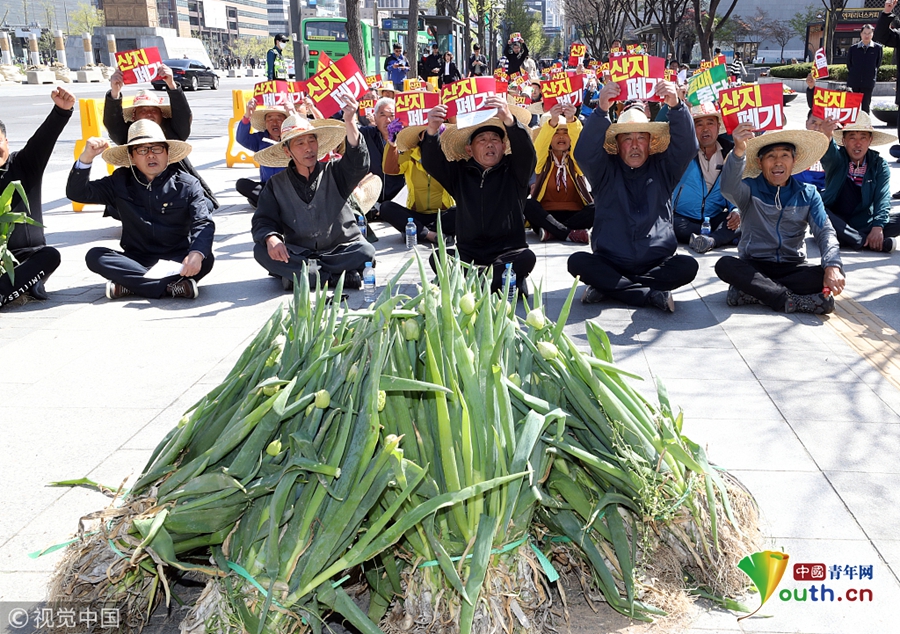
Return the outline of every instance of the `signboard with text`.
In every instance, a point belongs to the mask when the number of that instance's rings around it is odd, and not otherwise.
[[[586,45],[579,43],[573,43],[570,48],[570,53],[568,63],[569,67],[575,67],[582,63],[582,61],[587,51]]]
[[[311,77],[306,83],[308,94],[324,117],[328,118],[340,111],[347,102],[348,98],[357,99],[367,91],[367,84],[365,79],[352,56],[347,55]]]
[[[281,80],[271,80],[257,83],[254,87],[254,98],[257,104],[268,107],[283,107],[293,102],[293,98],[288,96],[290,92],[289,82]]]
[[[657,83],[664,80],[665,74],[665,60],[659,57],[642,55],[627,55],[610,59],[610,80],[619,84],[620,92],[617,101],[639,100],[660,102],[662,99],[654,95]]]
[[[550,80],[542,81],[541,89],[544,111],[548,111],[556,104],[567,104],[576,106],[581,103],[583,88],[583,75],[563,71],[550,74]]]
[[[821,48],[816,51],[812,71],[814,79],[821,79],[829,76],[827,61],[827,59],[824,48]]]
[[[486,107],[485,103],[488,97],[496,94],[496,85],[493,77],[474,77],[444,85],[441,91],[441,102],[447,106],[448,110],[447,117],[457,116],[457,128],[463,128],[478,124],[496,114],[496,109]]]
[[[717,65],[689,78],[686,99],[690,105],[697,106],[703,103],[711,103],[717,101],[720,92],[729,87],[727,72],[726,67],[722,65]]]
[[[116,64],[123,75],[123,80],[125,84],[147,83],[157,79],[159,68],[162,64],[160,55],[157,47],[150,47],[135,50],[115,52],[115,60]]]
[[[726,131],[729,135],[740,123],[749,123],[755,131],[768,130],[778,130],[783,128],[785,121],[783,109],[783,86],[780,82],[769,84],[751,84],[723,90],[719,94],[719,102]]]
[[[855,123],[861,109],[863,94],[831,90],[816,87],[814,91],[812,114],[821,119],[834,118],[844,125]]]
[[[440,96],[436,93],[416,91],[417,92],[405,92],[397,94],[395,98],[395,116],[403,123],[404,127],[427,124],[428,116],[429,111],[440,103]]]

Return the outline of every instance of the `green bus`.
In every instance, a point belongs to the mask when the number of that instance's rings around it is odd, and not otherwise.
[[[349,53],[349,46],[346,27],[346,18],[339,18],[317,17],[302,19],[300,39],[303,44],[309,46],[309,54],[306,77],[310,77],[316,73],[319,57],[324,52],[332,61],[336,61]],[[365,68],[360,69],[367,75],[371,75],[381,71],[376,68],[373,38],[373,29],[372,25],[362,22],[362,40],[365,59]]]

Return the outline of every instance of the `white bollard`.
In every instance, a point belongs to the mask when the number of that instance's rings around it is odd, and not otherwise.
[[[40,57],[38,45],[38,39],[36,33],[29,33],[29,49],[31,64],[34,66],[39,66],[41,62]]]
[[[83,40],[84,62],[85,66],[93,64],[94,60],[91,37],[90,33],[83,33],[82,36]]]
[[[4,65],[12,65],[11,46],[7,33],[5,31],[0,33],[0,62]]]
[[[65,51],[65,44],[62,31],[60,30],[54,30],[54,38],[56,53],[56,59],[59,64],[61,64],[63,68],[68,68],[66,52]]]
[[[109,56],[109,66],[113,68],[117,67],[115,56],[117,51],[115,35],[111,34],[107,34],[107,44]]]

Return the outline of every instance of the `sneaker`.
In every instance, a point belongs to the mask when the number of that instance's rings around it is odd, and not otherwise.
[[[344,283],[344,288],[348,289],[357,290],[362,289],[362,280],[360,272],[355,270],[350,270],[345,272]]]
[[[196,299],[199,295],[199,292],[196,281],[191,278],[182,278],[181,280],[168,284],[166,289],[169,294],[174,298]]]
[[[34,284],[27,292],[33,299],[40,300],[46,300],[50,298],[44,286],[44,280],[40,280]],[[884,241],[891,240],[889,238]]]
[[[570,231],[568,235],[568,240],[575,243],[585,244],[589,244],[590,240],[590,235],[588,231],[584,229]]]
[[[282,287],[284,291],[288,292],[293,290],[293,280],[294,279],[282,276],[281,278]],[[313,277],[310,288],[314,288],[315,284],[315,281]]]
[[[133,295],[133,292],[123,286],[117,284],[110,280],[106,285],[106,295],[108,299],[113,300]]]
[[[758,304],[762,304],[761,300],[738,289],[731,284],[728,289],[726,300],[727,305],[732,306],[737,306]]]
[[[834,311],[834,297],[831,295],[826,296],[822,293],[804,295],[794,294],[788,290],[785,306],[785,313],[792,313],[829,314]]]
[[[545,229],[541,228],[540,227],[539,232],[540,242],[547,242],[555,240],[555,238],[553,234]]]
[[[891,253],[895,248],[896,244],[893,238],[888,237],[883,239],[883,244],[881,250],[882,253]]]
[[[674,313],[675,307],[674,297],[671,291],[652,290],[648,296],[648,304],[668,313]]]
[[[709,236],[704,235],[692,234],[692,235],[689,241],[689,248],[698,253],[705,253],[713,249],[716,245],[715,240]]]
[[[892,199],[896,200],[900,199],[900,191],[893,193],[892,195]]]
[[[592,286],[587,286],[581,298],[581,303],[586,304],[594,304],[603,301],[605,298],[604,294]]]

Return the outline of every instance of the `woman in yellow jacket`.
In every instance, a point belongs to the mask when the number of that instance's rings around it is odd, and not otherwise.
[[[422,166],[419,145],[425,126],[410,126],[400,131],[397,135],[395,142],[386,147],[383,157],[383,170],[386,175],[404,175],[408,191],[408,195],[405,207],[393,201],[384,201],[380,207],[379,220],[387,222],[401,233],[405,235],[405,227],[409,218],[413,219],[418,231],[418,242],[437,242],[437,221],[439,212],[443,235],[455,236],[455,220],[456,210],[454,200],[439,183],[426,172]]]
[[[537,175],[531,194],[524,207],[524,215],[534,230],[539,234],[541,241],[564,240],[586,244],[590,241],[588,230],[592,227],[594,218],[594,204],[584,176],[572,155],[582,129],[582,123],[577,119],[575,106],[557,104],[552,107],[539,130],[535,140],[537,162],[535,171]]]

